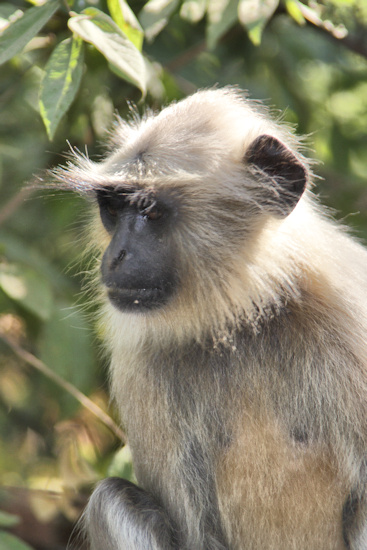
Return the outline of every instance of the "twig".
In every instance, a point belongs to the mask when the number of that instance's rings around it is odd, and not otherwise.
[[[23,204],[24,200],[30,196],[33,191],[33,189],[27,187],[22,189],[17,193],[8,201],[4,207],[0,209],[0,225],[2,225],[19,207]]]
[[[188,64],[193,60],[199,56],[202,52],[206,50],[206,43],[204,39],[188,49],[165,65],[165,69],[171,72],[175,72]]]
[[[79,390],[70,383],[64,380],[54,372],[44,363],[32,354],[22,348],[3,333],[0,330],[0,337],[13,351],[17,356],[38,370],[70,394],[102,422],[124,443],[126,443],[127,439],[126,435],[108,415],[97,405]]]
[[[335,26],[329,21],[322,20],[314,10],[298,1],[298,6],[307,23],[316,28],[326,33],[330,38],[339,43],[343,44],[346,48],[367,58],[367,49],[366,28],[361,27],[359,31],[355,36],[348,34],[346,29]]]

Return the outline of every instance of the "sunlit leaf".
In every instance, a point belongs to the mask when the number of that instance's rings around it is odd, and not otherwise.
[[[329,3],[338,6],[349,6],[358,5],[358,1],[354,0],[329,0]],[[319,2],[320,4],[320,1]]]
[[[204,15],[207,8],[208,0],[184,0],[180,10],[180,16],[185,19],[192,23],[196,23],[202,19]]]
[[[46,3],[49,0],[25,0],[29,3],[35,6],[40,6]]]
[[[285,0],[285,5],[287,10],[290,15],[298,24],[302,25],[306,23],[306,21],[304,17],[300,8],[298,0]]]
[[[8,3],[2,3],[0,6],[0,44],[1,42],[1,35],[4,31],[7,28],[17,19],[21,18],[23,15],[22,11],[12,4]]]
[[[255,25],[250,27],[247,31],[248,35],[250,39],[254,45],[259,46],[261,43],[262,35],[264,26],[260,23],[259,23]]]
[[[51,288],[49,283],[35,271],[31,268],[15,264],[0,264],[0,287],[7,296],[29,311],[42,320],[47,320],[50,315],[53,301]]]
[[[88,8],[79,15],[72,16],[68,22],[69,28],[86,41],[94,45],[105,57],[116,70],[119,75],[135,85],[145,94],[146,90],[146,75],[144,59],[138,50],[126,36],[114,21],[107,15],[95,8]]]
[[[175,10],[179,4],[179,0],[149,0],[145,5],[139,14],[140,21],[144,29],[147,40],[153,40],[154,37],[158,35],[168,22],[170,16]]]
[[[9,19],[15,12],[19,12],[19,13],[20,18],[23,14],[23,12],[17,8],[18,7],[13,4],[9,2],[2,2],[0,5],[0,18],[2,18]]]
[[[237,20],[238,16],[237,12],[238,0],[213,0],[208,3],[208,22],[206,32],[206,36],[208,48],[210,49],[214,48],[219,40],[233,25]]]
[[[52,140],[59,122],[70,106],[73,101],[78,90],[83,72],[84,63],[83,42],[78,36],[71,39],[66,39],[57,46],[53,52],[46,66],[40,89],[40,112],[49,137]]]
[[[108,470],[108,476],[113,477],[117,476],[128,480],[132,482],[137,482],[133,471],[132,456],[130,446],[126,445],[116,453]]]
[[[152,63],[149,59],[145,57],[144,60],[146,64],[147,84],[149,91],[155,98],[159,98],[164,99],[166,94],[166,88],[162,81],[162,67],[156,63]]]
[[[129,39],[136,47],[140,52],[142,48],[144,33],[139,22],[131,9],[125,0],[107,0],[108,9],[113,19]]]
[[[262,32],[267,22],[271,17],[275,11],[279,3],[279,0],[240,0],[238,6],[238,17],[240,22],[246,29],[250,38],[255,45],[260,44],[261,40]]]
[[[11,534],[6,532],[0,531],[0,546],[1,550],[32,550],[32,547],[22,541],[17,537]]]
[[[25,11],[22,17],[16,20],[10,25],[6,29],[0,37],[0,64],[6,62],[23,49],[27,44],[42,28],[54,13],[60,5],[58,0],[51,0],[40,7],[33,7]]]

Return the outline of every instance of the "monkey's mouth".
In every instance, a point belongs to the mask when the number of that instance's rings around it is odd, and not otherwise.
[[[155,309],[163,306],[169,298],[171,294],[170,288],[157,287],[151,288],[108,288],[108,297],[113,306],[122,311],[143,311]]]

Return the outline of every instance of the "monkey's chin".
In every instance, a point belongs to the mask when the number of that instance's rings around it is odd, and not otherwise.
[[[167,302],[171,294],[170,292],[162,288],[144,288],[140,289],[134,288],[110,288],[108,291],[108,298],[114,307],[123,312],[145,312],[158,309],[164,306]]]

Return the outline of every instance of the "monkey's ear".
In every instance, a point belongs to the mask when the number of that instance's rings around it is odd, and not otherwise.
[[[245,162],[253,168],[257,175],[266,176],[267,182],[271,185],[264,187],[265,196],[263,197],[265,204],[273,213],[283,216],[287,216],[294,208],[298,202],[306,188],[307,182],[307,171],[305,167],[286,146],[273,136],[267,135],[261,135],[253,141],[246,153],[244,158]]]

